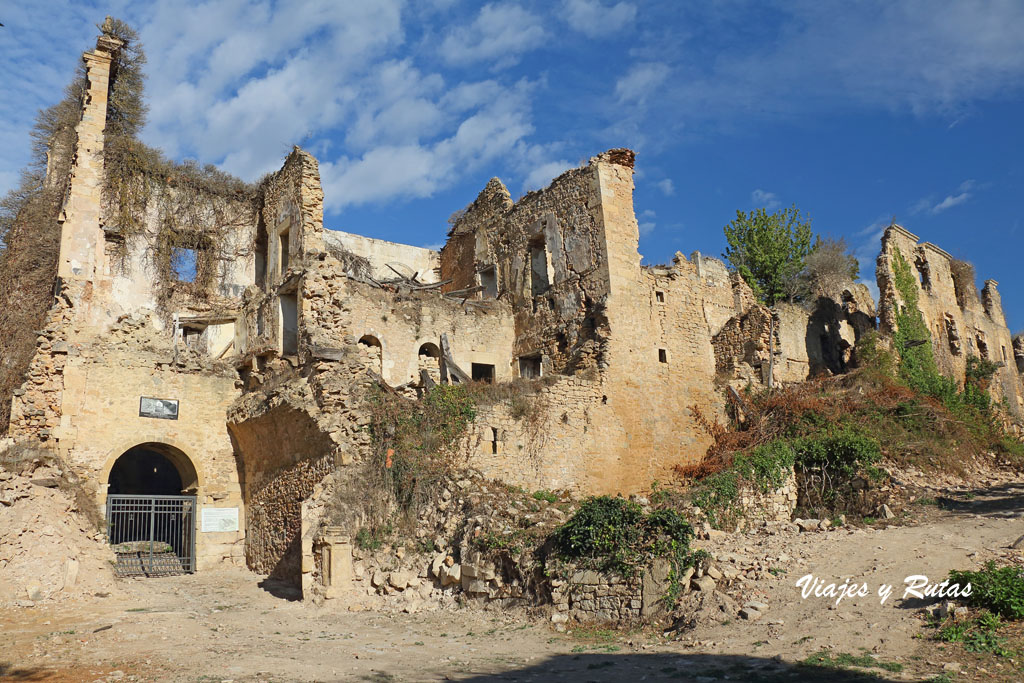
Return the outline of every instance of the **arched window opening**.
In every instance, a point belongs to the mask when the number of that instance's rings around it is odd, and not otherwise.
[[[417,374],[421,376],[424,371],[426,372],[432,381],[436,384],[441,382],[441,353],[440,349],[437,345],[428,342],[421,345],[418,351],[418,370]]]
[[[383,362],[382,345],[380,341],[377,337],[370,335],[363,335],[358,342],[358,347],[360,352],[360,356],[364,363],[375,369],[383,375]]]

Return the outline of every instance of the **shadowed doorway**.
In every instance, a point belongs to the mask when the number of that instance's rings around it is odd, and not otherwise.
[[[195,531],[197,504],[198,475],[190,459],[179,449],[160,443],[143,443],[128,450],[116,460],[109,474],[106,512],[108,537],[117,557],[117,573],[122,576],[152,576],[191,572],[195,570]]]

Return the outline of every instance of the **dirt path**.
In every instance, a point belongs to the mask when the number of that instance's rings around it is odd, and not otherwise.
[[[315,607],[284,599],[281,588],[241,569],[123,583],[129,602],[110,598],[0,611],[0,676],[20,680],[300,681],[315,680],[617,680],[764,680],[797,681],[922,680],[943,670],[933,642],[914,637],[922,632],[918,604],[902,600],[904,577],[918,573],[940,581],[951,568],[968,568],[998,554],[1021,561],[1018,552],[1004,549],[1024,532],[1024,482],[950,498],[945,510],[922,506],[928,519],[918,526],[766,536],[731,536],[710,549],[762,559],[778,575],[750,586],[743,595],[771,605],[763,619],[748,623],[731,614],[668,643],[655,631],[614,634],[593,629],[557,634],[546,621],[528,618],[525,613],[467,609],[411,613],[348,612],[338,605]],[[903,663],[902,673],[875,669],[868,673],[807,668],[797,663],[823,647],[846,652],[871,651],[883,662]],[[832,583],[848,578],[869,584],[872,595],[843,601],[831,610],[834,600],[801,598],[795,580],[809,572]],[[883,606],[874,592],[881,583],[894,584],[894,593]]]

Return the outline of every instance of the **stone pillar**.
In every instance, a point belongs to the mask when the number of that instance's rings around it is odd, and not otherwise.
[[[328,526],[319,542],[319,548],[321,555],[322,578],[325,590],[324,599],[336,598],[352,589],[353,567],[352,545],[349,536],[343,534],[343,527],[337,526]]]
[[[77,140],[74,152],[69,193],[60,216],[62,228],[58,275],[65,279],[94,280],[98,270],[102,268],[104,253],[104,243],[100,222],[103,169],[104,132],[106,119],[111,66],[114,55],[124,42],[104,34],[97,41],[96,51],[83,54],[86,70],[86,85],[81,119],[76,128]]]

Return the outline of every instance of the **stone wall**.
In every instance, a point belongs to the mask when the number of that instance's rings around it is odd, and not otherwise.
[[[897,328],[896,312],[904,303],[895,285],[893,267],[896,251],[908,263],[915,275],[914,284],[918,291],[919,307],[930,332],[933,351],[940,372],[957,380],[963,386],[967,360],[971,356],[981,357],[999,364],[990,389],[997,401],[1005,399],[1011,412],[1019,419],[1024,417],[1024,383],[1014,361],[1014,346],[1006,322],[995,280],[987,280],[980,294],[972,282],[958,298],[950,266],[952,256],[931,243],[919,243],[917,236],[894,224],[885,231],[876,271],[880,296],[880,331],[891,336]]]
[[[326,245],[335,244],[348,251],[367,260],[372,268],[372,277],[379,279],[393,279],[397,275],[388,265],[395,267],[400,271],[409,269],[401,275],[416,275],[417,280],[427,283],[437,282],[440,265],[440,253],[432,249],[401,244],[379,239],[375,239],[337,230],[324,230],[323,237]]]
[[[334,258],[329,258],[309,270],[302,282],[303,343],[311,349],[335,349],[353,345],[359,342],[380,344],[380,366],[374,368],[392,387],[411,382],[418,384],[420,367],[439,369],[439,357],[421,356],[421,349],[427,344],[430,353],[440,353],[442,335],[446,335],[455,361],[464,372],[471,373],[473,363],[494,366],[495,381],[507,381],[513,378],[513,320],[508,305],[500,301],[483,302],[479,305],[465,306],[435,290],[401,292],[394,288],[381,288],[347,278]]]

